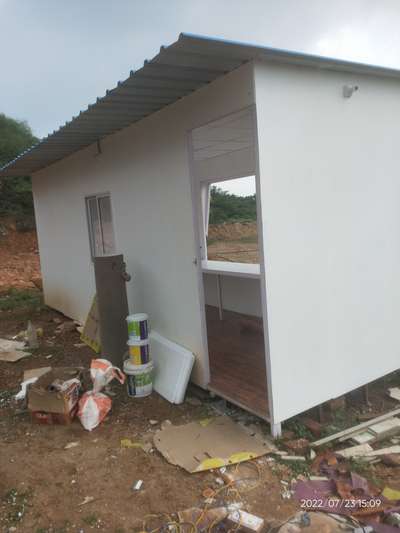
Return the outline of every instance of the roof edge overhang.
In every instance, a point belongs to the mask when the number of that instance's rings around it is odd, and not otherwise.
[[[31,174],[52,164],[110,135],[135,123],[203,87],[218,78],[237,68],[242,64],[256,59],[360,74],[400,78],[400,70],[373,65],[267,47],[191,34],[182,33],[176,42],[168,46],[162,46],[158,54],[150,60],[145,61],[143,67],[136,71],[131,71],[130,76],[124,81],[120,81],[115,88],[109,90],[86,109],[5,165],[0,170],[0,177],[13,177]]]

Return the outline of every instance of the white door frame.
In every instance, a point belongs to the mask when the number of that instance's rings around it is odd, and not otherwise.
[[[270,422],[272,435],[276,437],[280,435],[281,429],[280,425],[272,422],[272,386],[267,314],[266,299],[265,267],[264,260],[263,235],[262,210],[260,196],[260,180],[258,135],[256,105],[252,105],[221,116],[192,128],[186,132],[186,138],[189,161],[189,170],[191,186],[193,219],[195,240],[195,260],[197,264],[197,273],[201,319],[201,324],[203,344],[207,358],[208,384],[210,380],[210,359],[208,347],[207,331],[205,309],[205,300],[203,276],[201,264],[202,256],[207,254],[206,250],[202,251],[204,245],[200,230],[201,224],[203,224],[201,208],[200,180],[197,180],[194,171],[192,132],[195,129],[249,108],[253,115],[253,129],[255,167],[254,171],[256,187],[256,202],[258,241],[260,260],[260,286],[261,300],[266,366],[266,373],[269,413],[266,418]],[[201,181],[208,182],[224,181],[244,177],[231,175],[233,177],[213,178]]]

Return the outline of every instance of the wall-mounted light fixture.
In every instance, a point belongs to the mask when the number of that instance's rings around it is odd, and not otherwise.
[[[346,98],[350,98],[353,94],[354,92],[358,91],[359,87],[356,85],[344,85],[343,88],[343,97]]]

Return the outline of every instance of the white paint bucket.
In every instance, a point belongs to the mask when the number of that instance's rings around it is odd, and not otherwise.
[[[142,365],[134,365],[129,360],[125,360],[123,367],[123,370],[127,377],[127,392],[130,397],[144,397],[149,395],[152,393],[153,385],[153,364],[152,362]]]
[[[135,341],[146,340],[148,337],[148,315],[145,313],[135,313],[137,314],[128,315],[126,318],[128,329],[129,339]]]

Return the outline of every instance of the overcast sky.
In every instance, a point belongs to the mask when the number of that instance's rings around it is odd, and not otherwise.
[[[145,58],[150,58],[158,52],[160,45],[174,42],[182,31],[328,55],[400,68],[400,0],[106,0],[0,0],[0,43],[1,57],[0,84],[0,111],[18,119],[27,120],[36,135],[41,137],[53,130],[105,93],[105,89],[114,87],[117,81],[127,77],[130,70],[140,67]]]

